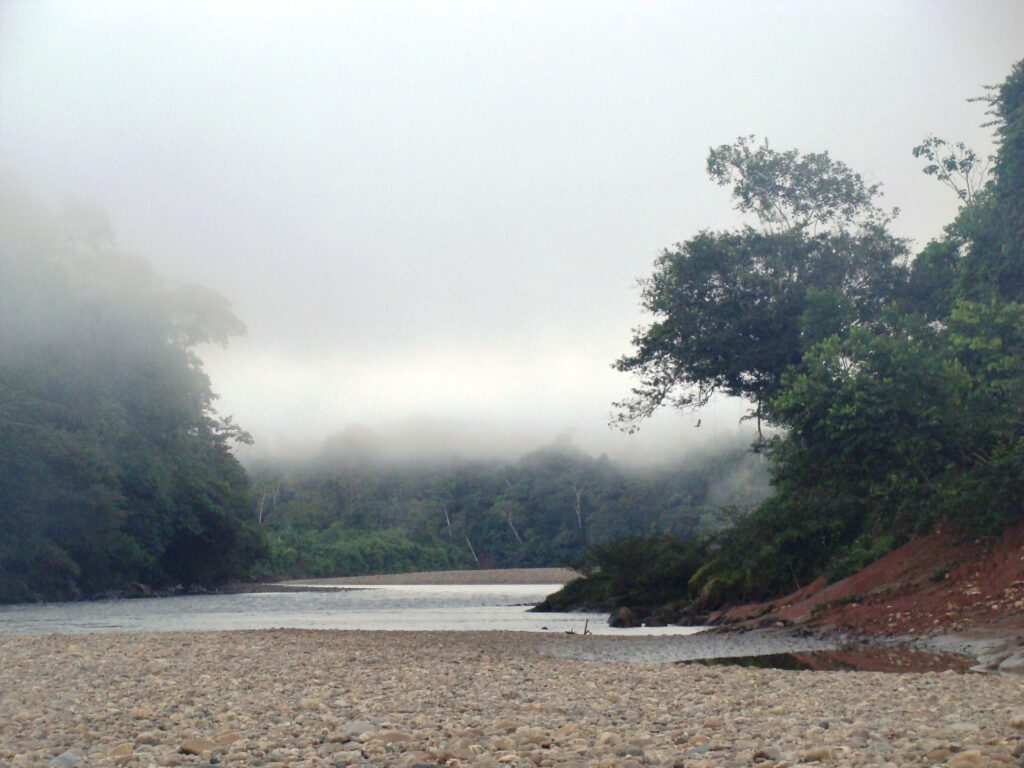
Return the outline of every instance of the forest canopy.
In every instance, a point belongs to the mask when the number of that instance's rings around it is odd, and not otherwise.
[[[555,441],[512,462],[486,462],[463,459],[404,462],[327,452],[309,465],[289,468],[270,464],[252,468],[258,511],[268,541],[268,555],[259,566],[267,576],[320,576],[425,570],[583,565],[589,548],[631,537],[657,537],[670,534],[684,540],[705,539],[729,524],[734,516],[764,498],[768,491],[764,461],[735,443],[706,454],[657,467],[626,467],[603,456],[594,458],[564,441]]]
[[[202,342],[222,343],[245,330],[222,296],[196,285],[171,285],[141,258],[118,250],[106,216],[88,205],[66,204],[56,213],[47,212],[17,183],[7,179],[0,194],[0,437],[0,601],[68,598],[136,585],[139,589],[215,584],[247,574],[261,546],[254,522],[247,476],[230,451],[231,443],[249,436],[213,409],[214,395],[194,348]]]

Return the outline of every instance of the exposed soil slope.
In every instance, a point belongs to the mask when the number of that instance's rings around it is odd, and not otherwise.
[[[941,531],[915,539],[859,572],[832,585],[819,580],[787,596],[770,602],[737,607],[711,617],[716,623],[760,626],[776,624],[799,625],[821,630],[845,630],[864,635],[919,635],[977,630],[997,630],[1010,633],[1024,629],[1024,523],[1007,529],[995,543],[966,540],[950,531]]]

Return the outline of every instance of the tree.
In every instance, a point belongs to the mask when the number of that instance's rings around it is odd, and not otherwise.
[[[771,441],[772,477],[776,492],[750,516],[720,536],[690,584],[704,608],[730,601],[768,597],[799,586],[820,575],[842,577],[882,556],[917,531],[927,531],[941,520],[970,535],[996,535],[1024,514],[1024,268],[1024,194],[1024,65],[1022,61],[988,99],[995,122],[998,146],[988,182],[979,176],[978,157],[965,146],[930,137],[913,152],[930,163],[923,170],[954,189],[962,207],[942,238],[928,244],[910,266],[906,285],[897,284],[882,312],[854,315],[854,321],[832,332],[805,338],[799,359],[784,367],[766,407],[774,422],[787,428]]]
[[[953,227],[958,230],[963,244],[961,263],[958,270],[958,289],[965,298],[980,300],[993,297],[1001,301],[1024,302],[1024,59],[1017,62],[1004,82],[991,90],[984,100],[989,104],[996,135],[997,149],[991,171],[992,177],[976,204],[965,209]]]
[[[753,150],[749,137],[711,151],[707,171],[720,184],[732,183],[738,209],[756,213],[763,229],[747,227],[731,232],[703,232],[663,253],[656,262],[653,276],[642,282],[642,304],[655,321],[634,333],[634,352],[619,359],[613,367],[640,377],[632,398],[617,403],[616,424],[630,432],[665,403],[681,408],[705,406],[716,391],[750,400],[759,431],[769,402],[778,393],[783,374],[817,341],[876,318],[900,292],[906,279],[906,244],[887,231],[889,216],[874,204],[880,190],[825,154],[801,155],[794,150],[779,154],[765,145]]]
[[[930,134],[913,151],[914,157],[925,159],[928,163],[923,170],[924,174],[933,176],[955,193],[962,205],[971,205],[984,186],[990,162],[980,159],[975,151],[961,142],[951,142]]]

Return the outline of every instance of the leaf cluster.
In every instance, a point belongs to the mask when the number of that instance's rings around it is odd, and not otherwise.
[[[762,225],[775,231],[832,228],[839,230],[885,226],[893,216],[877,206],[876,201],[882,194],[880,184],[867,184],[861,176],[844,163],[832,159],[827,152],[802,154],[794,149],[779,152],[772,149],[767,140],[758,145],[755,136],[739,137],[732,145],[722,145],[709,151],[707,173],[720,186],[731,186],[737,209],[745,213],[754,213]]]

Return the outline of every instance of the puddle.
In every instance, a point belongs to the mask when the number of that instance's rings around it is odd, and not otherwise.
[[[965,674],[975,662],[967,657],[954,653],[933,652],[881,646],[850,646],[839,649],[688,660],[675,663],[720,666],[735,666],[764,669],[827,671],[866,671],[896,673],[952,671]]]
[[[928,650],[897,643],[881,644],[850,643],[835,639],[804,636],[772,629],[762,629],[746,632],[701,632],[682,637],[564,637],[541,646],[541,652],[552,656],[599,662],[678,663],[737,666],[798,671],[953,672],[964,673],[977,663],[973,657],[943,649]]]

